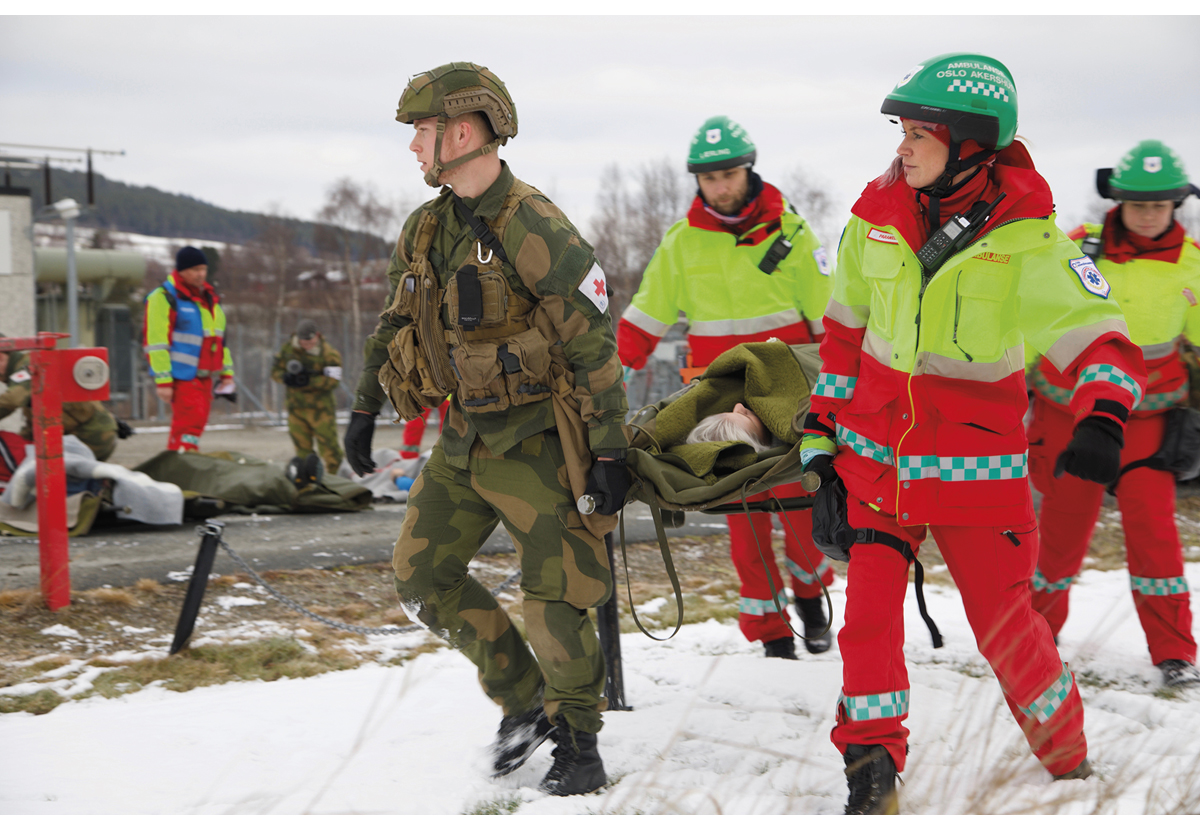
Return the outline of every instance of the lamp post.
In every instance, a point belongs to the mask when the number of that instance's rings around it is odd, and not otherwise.
[[[79,344],[77,275],[74,236],[74,222],[81,212],[78,204],[74,199],[68,198],[54,203],[52,207],[64,221],[66,232],[67,277],[67,296],[68,314],[69,346],[75,349]]]

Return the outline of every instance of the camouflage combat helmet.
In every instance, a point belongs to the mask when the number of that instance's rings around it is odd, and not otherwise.
[[[1004,64],[990,57],[971,53],[951,53],[928,59],[910,70],[886,97],[881,107],[881,113],[899,118],[943,124],[949,128],[950,154],[945,173],[929,188],[934,191],[947,189],[954,175],[985,160],[1013,142],[1017,127],[1017,91],[1010,72]],[[965,160],[960,158],[960,145],[969,139],[974,141],[984,149]]]
[[[1145,140],[1124,155],[1116,168],[1104,168],[1097,170],[1097,190],[1101,196],[1119,201],[1171,201],[1177,204],[1196,190],[1189,182],[1182,160],[1173,150],[1158,140]]]
[[[693,138],[688,152],[687,169],[689,173],[701,173],[743,166],[752,166],[756,159],[756,147],[746,131],[741,125],[726,116],[714,116],[705,121]]]
[[[433,162],[425,177],[426,183],[436,188],[442,172],[460,165],[478,156],[493,152],[517,134],[517,116],[514,104],[503,82],[485,67],[467,62],[452,62],[411,78],[400,99],[396,116],[397,121],[408,124],[423,118],[438,118]],[[492,142],[450,162],[441,164],[441,145],[447,119],[472,111],[481,112],[487,119],[496,137]]]

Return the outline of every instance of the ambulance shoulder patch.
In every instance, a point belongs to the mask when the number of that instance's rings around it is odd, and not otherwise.
[[[1079,258],[1071,259],[1067,262],[1069,266],[1077,275],[1086,291],[1100,297],[1107,299],[1112,289],[1089,256],[1084,256]]]
[[[876,228],[871,228],[867,235],[868,239],[889,244],[898,245],[898,241],[894,235]]]
[[[1190,306],[1194,307],[1198,305],[1197,299],[1193,291],[1189,288],[1182,289],[1182,294]]]
[[[825,276],[829,276],[831,272],[825,247],[821,246],[813,251],[813,257],[820,273]]]

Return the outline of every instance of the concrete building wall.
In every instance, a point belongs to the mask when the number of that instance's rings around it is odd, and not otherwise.
[[[35,277],[34,258],[30,231],[32,226],[31,203],[28,191],[17,189],[0,187],[0,332],[12,337],[36,335]],[[0,430],[19,431],[23,416],[18,411],[0,422]]]

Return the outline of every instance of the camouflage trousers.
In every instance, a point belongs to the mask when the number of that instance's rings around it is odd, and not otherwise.
[[[315,451],[321,458],[327,471],[336,474],[343,458],[343,451],[337,436],[335,411],[333,407],[311,406],[300,407],[288,406],[288,431],[295,448],[297,456],[304,457]]]
[[[405,518],[393,557],[396,590],[406,612],[467,656],[477,666],[483,691],[509,715],[525,712],[541,700],[552,722],[566,722],[572,731],[599,732],[604,707],[605,663],[588,609],[605,603],[612,591],[612,579],[605,544],[584,528],[568,486],[561,441],[555,432],[532,436],[502,455],[493,455],[478,438],[470,452],[468,470],[449,466],[439,443],[410,491]],[[500,521],[511,536],[521,564],[524,622],[529,645],[489,591],[469,575],[468,565]]]

